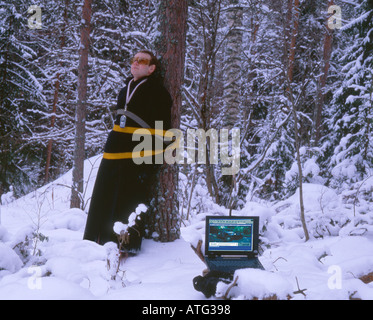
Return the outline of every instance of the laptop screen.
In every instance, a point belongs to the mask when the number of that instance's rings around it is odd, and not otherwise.
[[[206,253],[219,254],[227,254],[250,253],[257,250],[256,243],[258,217],[211,217],[206,217]]]

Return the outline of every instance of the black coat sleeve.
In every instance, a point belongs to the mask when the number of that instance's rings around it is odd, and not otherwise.
[[[126,88],[128,87],[126,87],[122,89],[119,94],[118,97],[117,103],[116,110],[121,109],[123,109],[125,105],[126,101]]]

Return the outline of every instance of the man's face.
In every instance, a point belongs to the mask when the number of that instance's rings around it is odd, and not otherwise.
[[[146,76],[148,76],[152,74],[155,70],[155,65],[150,65],[151,56],[149,54],[140,52],[135,55],[131,62],[131,73],[134,77],[135,81]]]

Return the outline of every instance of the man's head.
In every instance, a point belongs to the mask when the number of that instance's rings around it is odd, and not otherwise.
[[[143,51],[140,51],[132,58],[131,63],[131,73],[134,77],[135,81],[144,77],[149,76],[156,70],[157,65],[158,61],[154,54],[152,52],[145,50],[141,50]]]

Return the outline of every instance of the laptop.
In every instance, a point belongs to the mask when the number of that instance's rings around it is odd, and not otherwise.
[[[259,217],[229,216],[206,216],[205,248],[205,261],[211,271],[218,271],[228,273],[234,273],[237,269],[250,268],[264,269],[258,258],[259,232]]]

